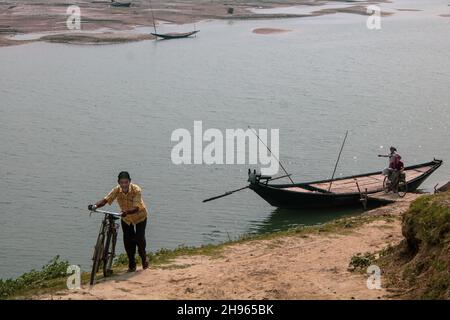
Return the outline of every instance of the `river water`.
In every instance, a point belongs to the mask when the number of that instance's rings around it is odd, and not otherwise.
[[[194,120],[203,120],[203,128],[278,128],[280,132],[280,157],[296,182],[330,177],[344,132],[349,129],[349,136],[337,172],[338,176],[382,169],[386,164],[377,154],[386,153],[389,145],[397,146],[407,165],[439,158],[449,161],[450,89],[450,18],[438,16],[449,12],[446,1],[430,1],[423,12],[396,11],[394,16],[382,18],[382,30],[368,30],[364,16],[343,14],[296,19],[253,21],[213,21],[196,24],[201,31],[197,38],[174,41],[147,41],[127,44],[90,46],[37,43],[0,49],[0,171],[2,182],[0,197],[0,278],[12,277],[41,266],[57,254],[88,271],[89,260],[101,217],[87,214],[87,205],[100,199],[115,185],[118,171],[129,170],[134,181],[143,188],[143,196],[150,212],[147,236],[150,250],[220,242],[249,233],[273,231],[300,224],[317,224],[350,212],[303,212],[276,210],[248,190],[203,205],[202,199],[246,185],[246,165],[174,165],[171,161],[171,133],[179,127],[193,131]],[[449,165],[445,164],[422,186],[427,190],[450,177]],[[252,30],[259,27],[290,29],[285,34],[255,35]],[[401,1],[401,7],[410,9],[419,2]]]

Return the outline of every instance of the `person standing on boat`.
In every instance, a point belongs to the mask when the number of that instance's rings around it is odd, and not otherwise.
[[[385,157],[389,158],[389,168],[392,168],[393,164],[393,162],[397,159],[395,158],[400,155],[397,153],[397,149],[395,147],[391,146],[390,149],[390,154],[386,155],[378,155],[378,157]]]
[[[383,174],[388,176],[389,180],[395,185],[397,184],[400,177],[400,175],[404,174],[403,169],[404,169],[404,165],[402,161],[401,160],[402,158],[395,147],[391,146],[390,149],[390,154],[388,155],[377,155],[380,157],[388,157],[389,159],[389,167],[383,170]]]
[[[149,265],[146,253],[146,247],[145,230],[147,222],[147,217],[148,213],[142,198],[141,189],[138,185],[131,183],[129,172],[123,171],[118,174],[118,185],[112,189],[110,193],[104,198],[93,205],[88,206],[88,210],[94,210],[107,204],[111,205],[116,199],[122,212],[121,226],[122,225],[124,245],[128,258],[128,272],[132,272],[136,271],[136,260],[135,262],[136,246],[142,262],[143,269],[147,269]]]

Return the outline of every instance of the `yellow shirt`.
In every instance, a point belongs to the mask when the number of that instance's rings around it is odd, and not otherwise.
[[[147,210],[142,198],[141,192],[141,188],[136,184],[130,183],[128,193],[124,193],[119,185],[113,188],[109,194],[104,198],[110,206],[116,198],[119,206],[122,211],[129,210],[133,208],[138,207],[139,211],[136,213],[128,215],[121,219],[129,225],[132,224],[136,225],[136,224],[145,220],[147,216]]]

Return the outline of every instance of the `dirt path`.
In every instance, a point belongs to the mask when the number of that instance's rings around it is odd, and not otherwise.
[[[398,243],[401,239],[400,215],[417,195],[409,195],[407,199],[399,203],[369,211],[366,215],[374,215],[380,218],[342,233],[311,234],[280,237],[268,240],[256,240],[227,246],[219,257],[199,256],[190,256],[178,258],[168,265],[143,271],[139,271],[131,275],[125,274],[97,284],[92,288],[86,287],[76,291],[65,291],[52,295],[41,296],[40,299],[373,299],[386,298],[387,290],[369,290],[366,286],[366,275],[358,273],[352,273],[347,270],[350,259],[356,253],[379,250],[390,244]],[[388,214],[392,219],[385,219]]]

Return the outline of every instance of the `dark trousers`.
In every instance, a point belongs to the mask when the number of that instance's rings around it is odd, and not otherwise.
[[[147,218],[145,220],[139,223],[134,226],[133,224],[127,225],[122,219],[121,223],[123,232],[123,237],[125,249],[128,257],[129,264],[129,268],[135,268],[136,266],[135,256],[136,252],[136,247],[137,245],[139,255],[143,262],[146,258],[146,247],[145,230],[147,222]]]

